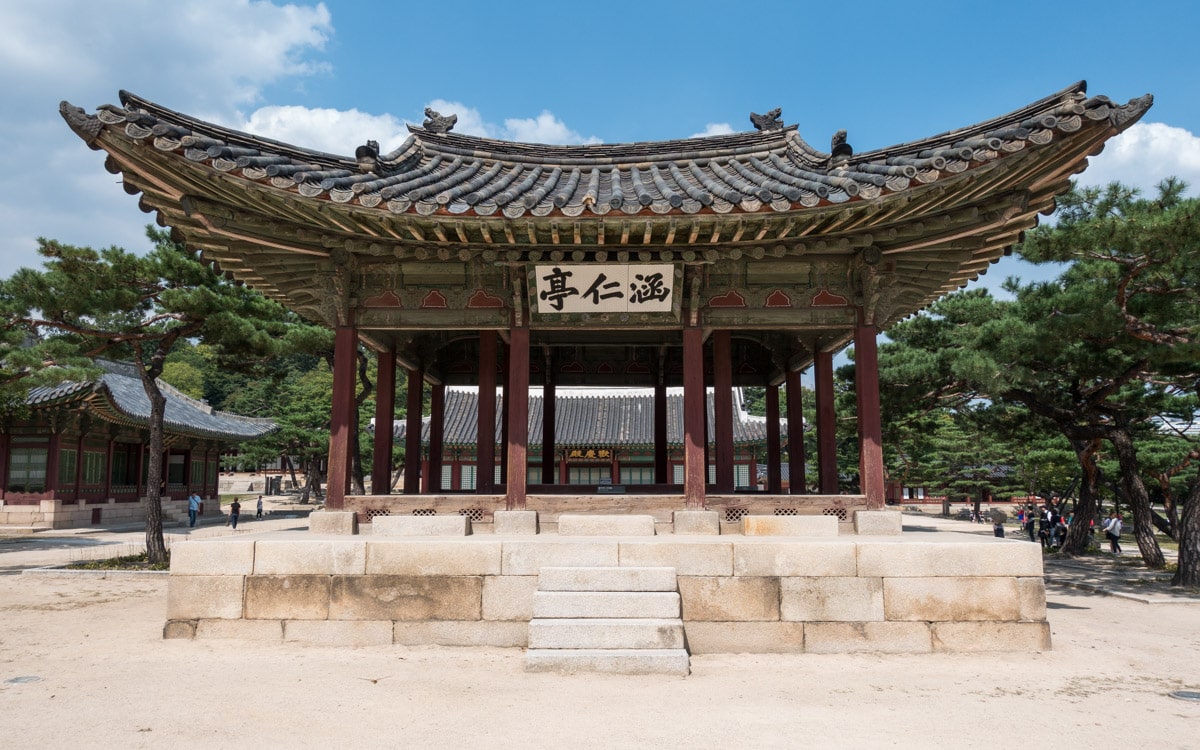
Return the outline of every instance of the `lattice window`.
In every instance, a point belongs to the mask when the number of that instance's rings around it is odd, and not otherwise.
[[[773,511],[775,516],[797,516],[801,515],[800,510],[796,508],[777,508]]]
[[[437,514],[436,509],[430,508],[420,508],[412,510],[412,516],[436,516]]]
[[[367,509],[360,512],[360,519],[362,523],[371,523],[375,517],[382,516],[390,516],[390,509]]]
[[[749,514],[749,509],[745,508],[726,508],[724,512],[724,517],[726,522],[738,522],[745,516]]]
[[[458,514],[467,517],[472,521],[477,522],[482,522],[484,519],[484,509],[477,507],[471,508],[463,508],[458,510]]]
[[[847,521],[848,517],[847,511],[845,508],[835,507],[833,508],[826,508],[822,510],[822,515],[827,516],[835,516],[842,522]]]

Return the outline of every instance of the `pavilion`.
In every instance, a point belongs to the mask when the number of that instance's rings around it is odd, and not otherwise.
[[[504,142],[454,133],[455,117],[426,110],[427,119],[397,148],[385,154],[374,141],[359,146],[352,157],[317,152],[209,124],[127,93],[92,114],[63,102],[61,114],[90,147],[108,152],[107,167],[157,220],[221,271],[337,332],[327,508],[427,508],[429,496],[440,496],[446,385],[478,385],[476,497],[462,500],[489,513],[496,509],[588,510],[589,495],[567,497],[558,477],[554,414],[556,386],[639,386],[653,389],[654,481],[629,490],[627,508],[723,509],[734,495],[733,387],[754,385],[767,388],[767,489],[755,503],[805,512],[881,508],[885,500],[875,336],[886,327],[975,279],[1019,240],[1110,138],[1136,122],[1152,104],[1148,94],[1122,105],[1088,93],[1081,82],[1003,116],[917,141],[856,154],[843,130],[825,153],[809,145],[778,111],[752,116],[753,132],[650,143],[556,146]],[[357,498],[347,496],[357,347],[361,342],[379,354],[375,487],[387,486],[396,365],[432,388],[430,448],[424,488],[419,481],[421,388],[408,390],[408,468],[402,494]],[[837,498],[832,356],[851,343],[855,352],[861,495]],[[800,446],[800,373],[811,366],[815,375],[818,495],[782,495],[779,387],[787,388],[789,443]],[[683,386],[683,482],[667,472],[666,388]],[[531,383],[544,388],[542,451],[530,457],[527,403]],[[788,451],[790,476],[805,476],[803,451]],[[705,390],[714,392],[709,432]],[[510,396],[497,414],[496,389]]]

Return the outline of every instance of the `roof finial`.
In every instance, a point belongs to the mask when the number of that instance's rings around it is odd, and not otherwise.
[[[781,118],[781,108],[776,108],[763,115],[751,112],[750,119],[755,128],[760,131],[768,131],[779,130],[783,128],[784,124]]]
[[[847,141],[847,131],[843,129],[838,131],[832,136],[831,143],[831,153],[832,159],[835,163],[844,161],[853,155],[853,149]]]
[[[426,107],[424,111],[427,119],[423,122],[423,128],[434,133],[447,133],[452,130],[457,121],[457,114],[452,114],[445,116],[429,107]]]

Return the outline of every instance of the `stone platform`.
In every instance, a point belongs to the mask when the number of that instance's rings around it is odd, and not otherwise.
[[[539,574],[544,568],[667,567],[676,569],[686,643],[690,653],[786,652],[835,653],[860,651],[902,653],[1046,650],[1050,648],[1040,547],[1025,542],[949,532],[878,536],[751,536],[742,534],[629,536],[479,535],[451,537],[363,536],[284,532],[257,539],[231,538],[186,541],[173,547],[165,638],[227,638],[346,645],[382,644],[527,647]]]

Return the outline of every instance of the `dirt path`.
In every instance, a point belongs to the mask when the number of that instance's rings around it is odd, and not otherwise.
[[[1196,748],[1200,743],[1200,705],[1167,697],[1172,689],[1200,690],[1200,604],[1150,605],[1052,587],[1049,599],[1055,651],[1045,654],[881,656],[877,655],[694,656],[692,677],[680,678],[526,674],[518,650],[378,647],[352,649],[236,642],[161,640],[166,584],[162,579],[60,579],[3,574],[0,578],[0,735],[10,747],[118,747],[329,748],[355,742],[364,747],[656,747],[671,748],[922,747],[1056,747],[1067,737],[1095,746]]]

